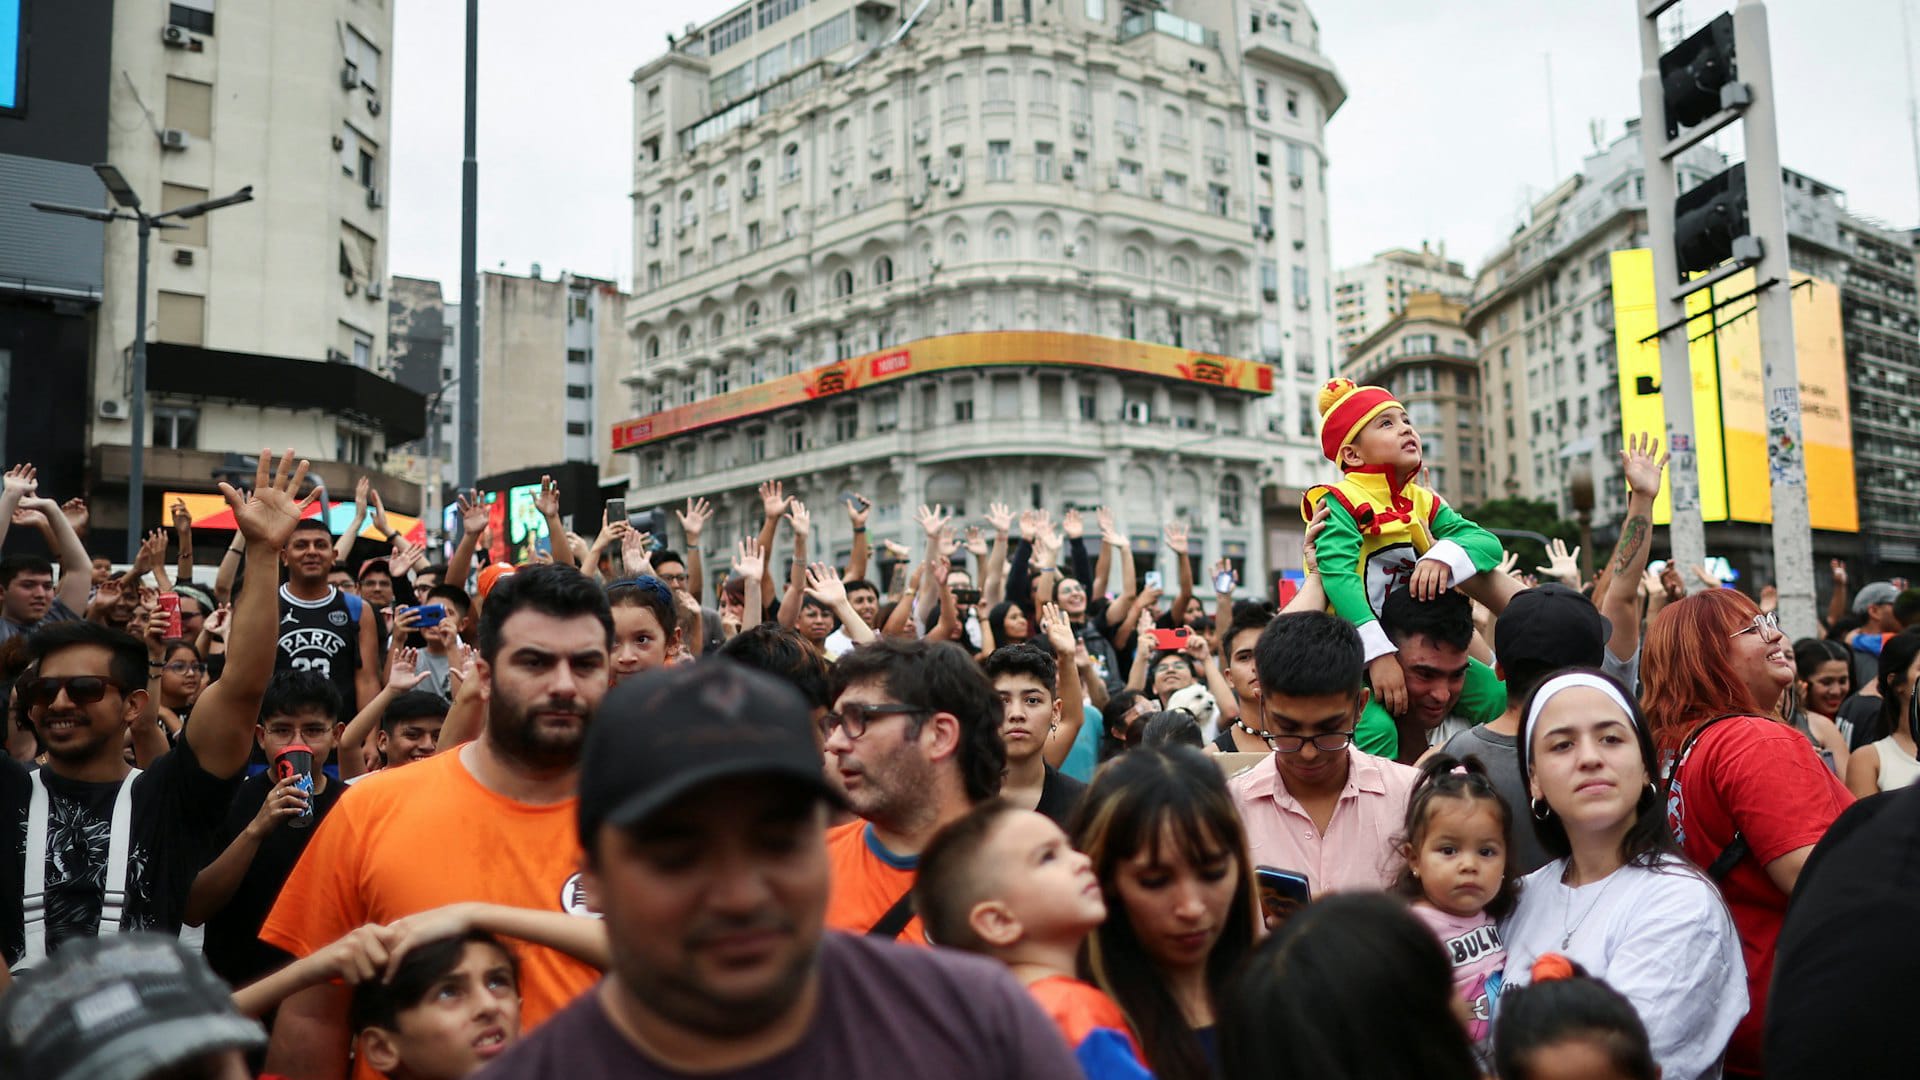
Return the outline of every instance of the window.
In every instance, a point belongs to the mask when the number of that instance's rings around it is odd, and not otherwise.
[[[1036,112],[1051,112],[1055,109],[1053,78],[1051,72],[1044,70],[1035,70],[1032,75],[1030,105]]]
[[[178,26],[193,33],[211,36],[214,31],[214,13],[212,9],[212,0],[189,0],[185,3],[173,3],[169,5],[169,25]]]
[[[781,307],[782,313],[789,316],[797,313],[797,305],[798,301],[797,290],[789,288],[782,294]]]
[[[747,248],[749,252],[758,250],[763,245],[763,231],[761,222],[756,221],[748,223],[746,233]]]
[[[372,338],[365,334],[354,331],[352,339],[351,357],[353,365],[366,370],[372,366],[373,354],[373,345]]]
[[[1301,144],[1290,142],[1286,144],[1286,165],[1290,184],[1304,179],[1304,148]]]
[[[832,280],[833,295],[836,299],[850,296],[853,291],[853,276],[850,269],[842,269],[835,274]]]
[[[1129,93],[1122,92],[1117,99],[1117,126],[1121,133],[1128,136],[1137,135],[1139,130],[1139,103],[1137,97]]]
[[[1010,143],[1006,141],[990,141],[988,145],[988,180],[993,181],[1011,181]]]
[[[1078,396],[1078,413],[1081,420],[1088,421],[1093,421],[1097,419],[1097,396],[1091,393],[1083,393]]]
[[[781,211],[781,240],[791,239],[797,234],[798,216],[798,207],[787,207]]]
[[[658,335],[653,335],[648,338],[644,346],[643,355],[646,359],[655,359],[659,357],[661,350],[661,344]]]
[[[716,340],[725,336],[725,318],[723,314],[717,313],[712,316],[709,326],[709,340]]]
[[[996,259],[1009,259],[1013,257],[1013,244],[1011,230],[1003,225],[993,229],[990,235],[990,255]]]
[[[676,352],[683,353],[689,350],[692,345],[692,328],[688,325],[682,325],[676,335]]]
[[[760,0],[757,6],[757,27],[763,29],[799,10],[804,6],[805,0]]]
[[[1147,272],[1146,258],[1142,250],[1137,247],[1129,246],[1123,251],[1123,271],[1131,275],[1144,277]]]
[[[1308,270],[1305,266],[1296,265],[1291,268],[1294,300],[1297,306],[1306,307],[1310,302],[1310,286]]]
[[[843,46],[852,40],[851,12],[846,12],[813,28],[810,38],[810,55],[815,58],[823,57],[830,52]]]
[[[954,232],[948,236],[947,241],[948,262],[952,265],[961,265],[966,261],[968,250],[968,241],[965,232]]]
[[[948,74],[943,85],[944,116],[951,118],[964,115],[967,105],[966,84],[964,75],[959,73]]]
[[[800,174],[800,157],[798,143],[789,143],[783,148],[781,158],[781,178],[784,183],[799,179]]]
[[[1005,69],[998,68],[987,71],[986,76],[984,105],[990,110],[1011,109],[1013,104],[1009,72]]]
[[[1088,84],[1080,80],[1073,80],[1070,84],[1070,109],[1076,118],[1084,118],[1090,114],[1090,100]]]
[[[206,215],[177,222],[185,227],[160,230],[155,230],[163,242],[192,246],[205,247],[207,242]],[[162,211],[172,210],[207,200],[209,193],[207,189],[167,183],[162,186]]]
[[[1285,112],[1291,118],[1300,118],[1300,94],[1292,89],[1285,92]]]
[[[1184,206],[1188,201],[1187,182],[1187,176],[1174,172],[1166,172],[1163,178],[1163,196],[1169,204]]]
[[[591,363],[588,350],[582,349],[568,349],[566,358],[567,364],[584,365]]]
[[[730,202],[726,175],[715,176],[712,183],[710,198],[710,208],[717,212],[724,211],[729,208]]]
[[[707,52],[709,56],[715,55],[750,36],[754,28],[754,16],[751,10],[742,10],[736,15],[721,22],[706,34]]]
[[[1229,209],[1229,189],[1224,185],[1209,183],[1208,188],[1208,206],[1209,212],[1217,216],[1227,216]]]
[[[1227,150],[1227,136],[1226,127],[1223,121],[1215,118],[1206,120],[1207,148],[1210,152],[1223,153]]]
[[[577,384],[570,384],[566,386],[566,396],[571,399],[583,400],[588,397],[588,386]]]
[[[1039,182],[1053,182],[1055,169],[1054,144],[1050,142],[1036,142],[1034,152],[1034,181]]]
[[[1143,174],[1140,162],[1121,160],[1117,164],[1120,189],[1129,194],[1138,195],[1143,194],[1142,180]]]
[[[1177,107],[1170,105],[1164,107],[1161,134],[1162,139],[1176,146],[1185,146],[1185,114]]]
[[[832,151],[835,156],[844,156],[851,153],[851,123],[849,119],[843,117],[834,124],[832,135]]]
[[[1085,15],[1088,20],[1095,23],[1104,23],[1106,16],[1106,0],[1085,0]]]
[[[833,418],[835,440],[839,442],[851,441],[858,436],[858,409],[856,405],[843,405],[835,408]]]
[[[894,276],[893,265],[890,258],[884,255],[876,259],[873,265],[872,272],[873,283],[877,286],[890,284]]]
[[[1035,242],[1037,255],[1042,258],[1052,258],[1056,256],[1057,252],[1056,248],[1057,240],[1056,234],[1051,229],[1043,228],[1036,233]]]
[[[1230,474],[1221,477],[1218,495],[1218,514],[1221,519],[1231,524],[1237,525],[1242,524],[1242,487],[1238,477]]]
[[[1091,180],[1090,163],[1088,153],[1079,149],[1073,152],[1072,162],[1075,172],[1075,177],[1079,185],[1084,186]]]
[[[970,422],[974,416],[974,405],[971,380],[954,382],[952,403],[953,419],[957,422]]]
[[[1263,108],[1267,107],[1269,103],[1269,90],[1268,83],[1263,80],[1255,80],[1255,100],[1256,106]]]
[[[211,130],[212,84],[169,76],[166,81],[165,128],[183,130],[193,137],[203,139],[210,138]]]
[[[1278,280],[1278,266],[1276,260],[1264,259],[1260,261],[1259,272],[1262,292],[1264,297],[1270,300],[1277,299],[1279,291]]]
[[[151,446],[178,449],[197,449],[197,436],[199,409],[190,407],[156,405],[150,410],[153,423]]]
[[[346,63],[357,69],[360,85],[370,92],[375,90],[379,80],[380,50],[351,26],[346,26],[344,46]]]

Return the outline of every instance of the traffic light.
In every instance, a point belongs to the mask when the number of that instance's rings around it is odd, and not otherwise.
[[[1666,133],[1670,139],[1676,137],[1682,128],[1695,126],[1723,109],[1751,102],[1747,88],[1736,81],[1737,72],[1733,15],[1725,12],[1658,60],[1665,110]]]
[[[1740,163],[1680,195],[1675,204],[1675,240],[1679,271],[1682,275],[1710,270],[1729,259],[1757,260],[1760,256],[1759,242],[1750,233],[1745,163]]]

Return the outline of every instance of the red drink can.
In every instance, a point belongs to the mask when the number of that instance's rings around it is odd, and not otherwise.
[[[183,631],[180,595],[176,592],[164,592],[157,595],[158,608],[167,613],[168,619],[166,635],[171,638],[180,637]]]

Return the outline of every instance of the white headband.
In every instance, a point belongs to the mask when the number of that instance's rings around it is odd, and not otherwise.
[[[1533,750],[1531,741],[1536,721],[1546,705],[1553,697],[1564,690],[1581,687],[1599,690],[1620,707],[1627,717],[1629,725],[1638,726],[1634,709],[1613,682],[1600,676],[1578,672],[1574,672],[1551,677],[1537,688],[1522,728],[1522,752],[1530,773],[1532,766]]]

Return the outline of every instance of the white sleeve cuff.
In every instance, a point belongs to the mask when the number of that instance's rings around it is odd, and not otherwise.
[[[1441,562],[1452,571],[1452,585],[1457,586],[1470,579],[1479,573],[1465,549],[1456,542],[1448,539],[1442,539],[1434,542],[1432,546],[1421,556],[1419,561],[1435,560]]]
[[[1365,651],[1365,661],[1369,663],[1380,656],[1397,652],[1397,648],[1388,637],[1381,623],[1377,619],[1361,625],[1357,628]]]

